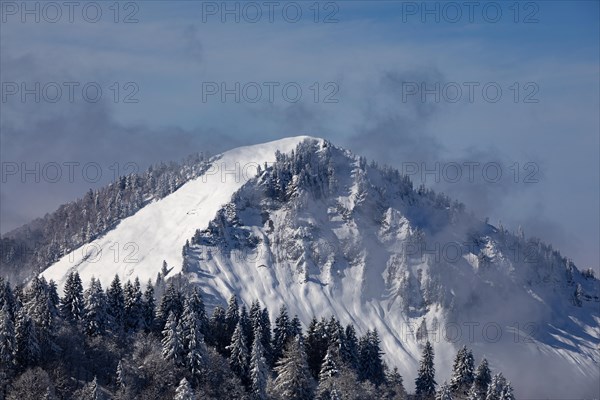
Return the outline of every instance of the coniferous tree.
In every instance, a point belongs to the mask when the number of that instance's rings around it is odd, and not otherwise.
[[[338,346],[334,344],[330,344],[327,352],[323,362],[321,368],[319,375],[319,380],[320,382],[334,377],[338,374],[341,362],[340,357],[339,350]]]
[[[243,384],[248,385],[249,378],[248,371],[249,352],[240,322],[238,322],[233,334],[231,344],[226,348],[230,351],[229,362],[232,371],[239,377]]]
[[[67,278],[64,289],[64,295],[61,301],[60,307],[61,313],[64,319],[69,322],[74,323],[78,322],[81,319],[84,307],[83,296],[83,289],[81,280],[79,275],[76,271],[70,273]]]
[[[492,379],[491,372],[489,368],[487,359],[484,358],[478,366],[474,376],[474,389],[479,399],[484,399],[486,395],[488,387]]]
[[[200,325],[200,331],[204,336],[208,335],[209,331],[209,320],[206,311],[204,302],[201,294],[195,286],[188,295],[187,297],[189,301],[189,307],[194,310]]]
[[[142,307],[142,315],[145,332],[153,331],[155,327],[155,308],[154,287],[149,279],[146,288],[144,292],[144,299]]]
[[[415,394],[418,399],[432,399],[435,395],[436,391],[435,388],[436,384],[435,379],[434,356],[434,352],[430,342],[427,341],[424,348],[421,359],[417,377],[415,380]]]
[[[83,312],[84,329],[86,333],[91,336],[103,335],[107,327],[108,316],[107,303],[106,297],[99,280],[92,278],[89,286],[84,293],[85,298],[84,303],[84,314]]]
[[[116,274],[107,291],[106,298],[107,296],[108,313],[110,317],[111,329],[117,334],[122,332],[124,328],[124,313],[125,303],[123,289],[118,275]]]
[[[209,322],[210,326],[210,334],[209,336],[211,345],[215,347],[218,352],[222,355],[227,355],[227,347],[230,343],[228,341],[227,326],[225,316],[225,311],[222,307],[218,306],[214,310]]]
[[[338,395],[339,395],[339,389],[335,378],[339,375],[341,366],[341,361],[339,353],[339,347],[333,342],[329,347],[321,367],[321,372],[320,370],[316,398],[321,399],[329,399]]]
[[[163,357],[167,360],[173,361],[175,365],[183,365],[183,347],[181,330],[174,312],[171,312],[168,317],[163,331],[162,350]]]
[[[403,379],[398,370],[396,366],[392,371],[388,371],[386,378],[386,398],[390,400],[404,400],[408,397],[405,389],[403,385]]]
[[[255,330],[257,325],[261,323],[262,313],[260,302],[258,300],[254,300],[251,305],[249,313],[249,317],[252,328],[252,335],[254,334],[254,330]],[[254,338],[253,336],[251,338],[251,342],[253,342]]]
[[[195,397],[192,388],[186,378],[184,377],[180,382],[176,390],[176,394],[175,395],[174,400],[195,400]]]
[[[477,389],[476,384],[475,382],[474,382],[468,392],[467,395],[466,399],[469,400],[484,400],[485,398],[485,393],[484,395],[480,395]]]
[[[463,397],[471,387],[474,381],[474,361],[472,353],[466,346],[462,346],[457,353],[454,361],[451,381],[450,383],[450,387],[453,394]]]
[[[59,308],[60,300],[58,293],[57,286],[54,280],[51,279],[48,283],[47,289],[48,291],[48,296],[50,311],[51,315],[54,317],[58,316],[58,312]]]
[[[159,326],[163,327],[170,313],[173,312],[178,320],[181,316],[183,309],[183,301],[181,292],[177,289],[172,281],[171,281],[167,287],[158,307],[156,318]]]
[[[301,323],[298,316],[296,314],[293,319],[290,322],[290,333],[291,337],[302,336],[302,328]]]
[[[299,337],[289,340],[283,355],[275,368],[277,376],[274,381],[273,386],[273,393],[283,399],[296,400],[308,400],[312,399],[315,385],[314,380],[311,375],[309,370],[303,345]]]
[[[451,392],[451,388],[445,381],[440,387],[438,391],[435,396],[435,400],[453,400],[452,394]]]
[[[260,317],[260,323],[262,330],[262,342],[265,353],[265,357],[268,365],[272,366],[274,362],[273,359],[272,338],[271,331],[271,324],[268,310],[266,307],[262,309]]]
[[[201,322],[198,314],[197,299],[193,295],[186,298],[184,302],[184,309],[182,315],[182,320],[181,327],[183,339],[182,341],[185,354],[185,363],[192,377],[198,380],[200,379],[206,360],[207,353],[202,332]]]
[[[55,282],[51,281],[52,284],[48,284],[43,277],[35,277],[32,281],[29,290],[25,297],[25,304],[23,305],[34,324],[41,354],[48,354],[51,349],[56,327],[55,321],[58,316],[58,312],[57,305],[60,301],[55,298],[56,294]]]
[[[321,367],[322,363],[328,348],[327,339],[327,333],[323,321],[319,322],[314,316],[309,325],[306,335],[306,349],[308,365],[312,375],[317,380]]]
[[[382,353],[380,349],[380,340],[377,331],[373,330],[368,332],[360,341],[359,346],[359,362],[360,366],[359,371],[359,380],[370,380],[374,385],[378,386],[385,382],[385,375],[384,366],[382,358]]]
[[[273,362],[277,363],[277,362],[283,355],[284,350],[287,344],[288,340],[292,338],[291,333],[291,326],[286,306],[285,305],[280,308],[280,312],[275,321],[275,324],[272,349],[273,347]]]
[[[267,362],[264,353],[264,348],[261,339],[263,335],[261,324],[257,324],[254,331],[254,337],[256,338],[253,343],[252,348],[250,362],[250,379],[251,385],[250,389],[252,398],[255,400],[267,400],[267,392],[266,392],[269,374]]]
[[[8,302],[5,301],[0,311],[0,371],[8,375],[12,373],[14,369],[15,359],[15,352],[16,348],[14,324],[9,310],[10,306]]]
[[[493,376],[491,381],[487,389],[485,400],[501,400],[502,398],[505,387],[508,384],[502,373],[498,373]]]
[[[140,283],[138,278],[136,277],[133,284],[129,281],[126,283],[124,291],[124,321],[126,330],[130,332],[134,332],[141,328],[144,324],[142,311],[143,309],[143,301]]]
[[[23,370],[34,366],[40,358],[40,347],[35,324],[29,316],[26,309],[24,307],[19,309],[16,316],[15,331],[15,360],[17,364]]]
[[[230,339],[233,333],[237,326],[239,319],[239,307],[237,299],[234,295],[229,298],[228,307],[226,312],[225,319],[227,327],[227,332]]]
[[[356,332],[354,327],[352,324],[348,324],[345,329],[344,336],[341,349],[341,355],[342,361],[348,365],[351,369],[358,370],[358,340],[356,336]]]
[[[242,328],[242,332],[243,334],[249,349],[253,348],[252,347],[254,335],[253,334],[253,326],[248,314],[245,304],[240,307],[239,322]]]
[[[515,400],[514,394],[513,393],[513,389],[511,384],[510,381],[507,381],[504,386],[501,393],[500,400]]]

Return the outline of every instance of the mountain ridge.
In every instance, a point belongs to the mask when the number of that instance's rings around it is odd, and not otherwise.
[[[391,168],[378,166],[320,139],[302,136],[232,150],[209,160],[203,171],[162,198],[151,200],[108,231],[89,242],[87,254],[82,245],[63,256],[41,274],[61,285],[70,270],[77,269],[86,284],[93,275],[106,287],[116,273],[125,281],[137,275],[143,281],[154,278],[164,259],[171,269],[167,278],[182,272],[200,286],[214,304],[222,304],[232,294],[249,303],[258,298],[274,310],[282,303],[296,304],[290,312],[298,314],[304,324],[327,308],[343,322],[354,322],[361,333],[375,327],[381,332],[384,351],[409,379],[423,341],[457,323],[463,336],[471,323],[478,322],[479,338],[468,341],[481,354],[492,351],[502,370],[523,390],[518,395],[547,393],[556,396],[556,389],[526,381],[546,377],[533,370],[541,365],[562,367],[549,373],[556,385],[572,385],[594,396],[592,385],[598,365],[598,280],[579,271],[575,265],[547,244],[490,225],[467,213],[464,206],[423,187],[414,188],[410,180]],[[439,340],[435,345],[439,365],[449,364],[460,341]],[[483,335],[483,326],[502,329],[503,336],[496,343]],[[566,377],[557,376],[564,365],[580,371]],[[511,364],[517,360],[530,366],[511,373]]]

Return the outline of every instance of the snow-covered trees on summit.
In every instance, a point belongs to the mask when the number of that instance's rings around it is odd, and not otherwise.
[[[396,369],[389,368],[383,360],[377,331],[373,330],[358,338],[353,325],[342,326],[335,317],[314,319],[305,331],[296,317],[290,318],[286,307],[280,309],[274,325],[270,324],[269,311],[254,300],[249,310],[236,299],[230,299],[227,309],[216,305],[209,319],[201,292],[184,282],[170,280],[159,298],[154,298],[154,286],[149,282],[143,293],[138,281],[121,283],[116,277],[105,291],[98,280],[92,278],[83,294],[77,271],[69,276],[63,295],[59,300],[54,283],[36,277],[27,288],[13,288],[0,280],[0,395],[6,398],[26,398],[27,390],[50,394],[50,398],[112,398],[119,400],[138,398],[174,399],[189,398],[274,400],[293,399],[363,399],[406,400],[407,396],[402,377]],[[473,354],[465,346],[458,351],[449,385],[441,385],[436,393],[433,347],[426,342],[416,382],[418,399],[514,400],[512,387],[500,373],[492,378],[486,359],[473,371]],[[274,365],[269,359],[281,345],[283,349]],[[128,314],[137,309],[139,320]],[[228,329],[235,320],[235,326],[230,335]]]

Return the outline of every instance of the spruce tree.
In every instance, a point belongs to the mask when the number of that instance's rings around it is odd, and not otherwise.
[[[486,397],[487,389],[492,380],[491,373],[489,368],[487,359],[483,358],[476,370],[474,378],[474,389],[477,394],[478,398],[483,399]]]
[[[69,322],[74,323],[78,322],[82,316],[84,307],[83,296],[83,289],[81,280],[79,275],[76,271],[70,273],[67,278],[64,289],[64,295],[61,301],[60,307],[61,313],[64,319]]]
[[[436,391],[435,388],[436,384],[435,379],[434,356],[434,352],[430,342],[427,341],[424,348],[421,359],[417,377],[415,380],[415,394],[418,399],[432,399],[435,395]]]
[[[180,382],[177,388],[176,389],[174,400],[195,400],[195,397],[192,388],[186,378],[184,377]]]
[[[248,366],[249,354],[248,349],[239,319],[233,334],[231,343],[227,348],[230,354],[229,358],[229,362],[231,369],[240,379],[244,385],[248,385],[249,378],[248,371]]]
[[[242,333],[250,350],[252,347],[254,334],[253,336],[253,326],[251,322],[245,305],[241,305],[240,311],[239,322],[242,328]]]
[[[155,314],[156,310],[154,294],[154,288],[150,279],[147,284],[146,288],[144,292],[144,299],[142,307],[142,316],[143,320],[144,328],[146,332],[150,332],[154,330],[155,326]]]
[[[267,395],[266,391],[269,375],[269,371],[266,359],[264,355],[264,348],[260,339],[263,335],[261,324],[257,324],[254,331],[254,337],[256,338],[253,343],[252,348],[250,362],[250,377],[251,385],[250,389],[252,398],[255,400],[267,400]]]
[[[275,321],[275,324],[272,349],[273,347],[273,361],[276,363],[282,356],[285,348],[289,339],[292,338],[291,333],[291,326],[288,315],[286,306],[285,305],[280,308],[280,312]]]
[[[451,387],[446,383],[448,382],[444,382],[440,387],[438,391],[435,396],[435,400],[453,400],[452,394],[451,391]]]
[[[498,373],[493,376],[491,381],[487,389],[486,393],[485,400],[501,400],[502,398],[505,387],[508,384],[502,373]]]
[[[314,316],[309,325],[306,335],[306,349],[308,365],[312,375],[317,380],[321,367],[322,363],[328,348],[327,339],[327,333],[323,321],[319,322]]]
[[[164,326],[169,315],[172,311],[174,313],[176,318],[179,319],[183,310],[183,300],[181,292],[176,288],[173,282],[170,282],[162,297],[158,308],[156,317],[158,325],[162,328]]]
[[[454,362],[450,386],[453,394],[462,396],[465,395],[472,385],[474,381],[474,361],[472,353],[465,345],[457,352]]]
[[[218,306],[214,309],[209,322],[210,328],[209,332],[210,344],[215,347],[218,352],[222,355],[227,355],[227,346],[231,343],[228,340],[227,326],[225,316],[225,311],[222,307]]]
[[[511,384],[510,381],[507,381],[504,386],[501,393],[500,400],[515,400],[514,394],[513,393],[513,389]]]
[[[207,336],[209,332],[209,320],[207,316],[204,302],[201,294],[195,286],[187,296],[187,300],[189,301],[189,307],[194,310],[195,313],[200,325],[200,331],[203,336]]]
[[[136,277],[133,284],[129,281],[126,283],[124,291],[124,317],[125,327],[128,332],[134,332],[141,328],[144,324],[142,311],[143,309],[143,302],[141,289],[139,279]]]
[[[288,400],[309,400],[313,398],[315,384],[309,370],[303,345],[299,337],[289,341],[282,357],[275,368],[277,376],[274,381],[273,386],[273,393],[280,398]]]
[[[84,322],[84,329],[86,333],[91,336],[103,335],[108,325],[108,319],[107,300],[99,280],[92,278],[89,286],[85,293],[83,320]]]
[[[125,304],[124,295],[119,276],[116,274],[107,291],[107,296],[108,313],[110,317],[110,320],[112,331],[118,334],[122,332],[124,328],[124,310]]]
[[[15,327],[15,343],[16,347],[15,358],[16,362],[22,370],[33,367],[40,358],[40,347],[36,330],[36,327],[34,323],[27,313],[27,311],[23,306],[17,313]]]
[[[0,370],[8,375],[14,371],[16,345],[14,324],[9,310],[10,306],[8,302],[5,301],[0,311]]]
[[[235,330],[239,320],[239,307],[237,299],[234,295],[229,298],[228,306],[225,317],[229,339],[233,334]]]
[[[260,323],[262,330],[262,342],[267,362],[267,364],[271,366],[274,365],[272,344],[271,325],[268,309],[266,307],[262,309],[260,317]]]
[[[173,361],[175,365],[183,365],[183,348],[181,331],[175,313],[171,312],[168,317],[163,330],[162,349],[163,358]]]
[[[206,362],[207,354],[199,316],[196,301],[193,296],[188,296],[184,302],[184,307],[182,315],[181,327],[183,348],[185,353],[185,363],[192,377],[199,380]]]
[[[368,332],[360,341],[359,346],[359,362],[360,366],[359,371],[359,380],[368,380],[375,385],[378,386],[385,382],[385,375],[384,366],[382,358],[382,353],[380,349],[380,340],[377,331],[373,330]]]
[[[357,371],[358,367],[358,340],[356,336],[356,332],[354,326],[351,324],[347,324],[344,334],[344,338],[342,343],[341,354],[342,361],[352,369]]]

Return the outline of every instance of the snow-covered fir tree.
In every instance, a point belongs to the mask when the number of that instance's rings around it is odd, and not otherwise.
[[[474,381],[474,360],[472,352],[466,346],[462,346],[458,351],[454,361],[450,386],[453,394],[463,397],[471,387]]]
[[[67,321],[74,323],[80,320],[82,316],[84,307],[82,282],[78,273],[76,272],[71,272],[68,276],[64,288],[64,295],[61,300],[60,308],[63,318]]]
[[[240,379],[243,384],[247,385],[249,380],[248,367],[249,353],[242,327],[238,319],[238,321],[232,337],[231,343],[227,348],[230,354],[229,359],[229,363],[232,370]]]
[[[453,400],[450,384],[449,386],[446,381],[440,387],[435,396],[435,400]]]
[[[147,284],[146,288],[144,292],[144,300],[142,306],[142,314],[144,329],[148,332],[152,331],[155,327],[155,323],[154,319],[156,310],[154,294],[154,288],[150,279]]]
[[[253,341],[250,362],[250,389],[251,395],[254,400],[267,400],[267,387],[269,376],[269,371],[264,352],[264,348],[261,339],[263,335],[261,324],[256,324],[254,331],[255,340]]]
[[[235,296],[231,296],[229,300],[228,305],[226,312],[225,319],[226,322],[228,335],[232,336],[237,326],[239,319],[239,307],[237,299]]]
[[[13,322],[10,311],[10,305],[5,301],[0,311],[0,370],[7,374],[13,370],[15,362],[15,355],[16,347],[14,323]]]
[[[83,320],[86,333],[91,336],[95,336],[103,334],[107,327],[109,317],[107,307],[107,301],[106,296],[102,288],[100,281],[92,277],[89,285],[84,294],[85,299]]]
[[[162,353],[164,358],[171,361],[176,365],[183,365],[183,351],[184,353],[180,325],[174,312],[171,312],[168,317],[163,331],[162,348]]]
[[[284,350],[286,346],[288,341],[292,338],[291,331],[291,326],[287,309],[284,304],[280,309],[279,313],[275,320],[275,326],[273,332],[273,360],[275,363],[283,356]]]
[[[272,389],[274,395],[284,399],[293,400],[308,400],[312,399],[315,386],[315,382],[310,373],[307,362],[304,347],[299,337],[289,340],[285,350],[283,356],[275,368],[276,376]]]
[[[141,291],[141,286],[137,276],[132,284],[129,280],[126,284],[124,290],[124,316],[125,328],[129,331],[135,331],[144,325],[142,309],[143,311],[143,295]]]
[[[428,340],[424,347],[417,376],[415,380],[415,394],[418,399],[431,399],[435,396],[436,390],[434,359],[434,352],[431,344]]]
[[[116,274],[110,286],[107,290],[107,298],[108,312],[110,317],[111,329],[116,333],[122,332],[124,328],[124,316],[125,312],[124,308],[125,302],[123,290],[119,276]]]
[[[493,376],[491,381],[487,389],[485,400],[501,400],[503,395],[504,389],[507,384],[507,382],[502,373],[498,373]]]
[[[175,395],[174,400],[195,400],[196,398],[190,384],[184,376],[177,387]]]
[[[191,376],[196,379],[200,379],[205,366],[207,353],[200,319],[196,295],[192,294],[185,299],[181,325],[183,349],[185,353],[185,363]]]
[[[362,380],[368,380],[377,386],[385,382],[385,373],[380,346],[380,341],[377,330],[372,331],[368,331],[366,335],[361,338],[359,342],[359,378]]]
[[[476,394],[480,399],[484,399],[486,395],[488,387],[492,380],[491,371],[488,365],[487,359],[483,358],[476,370],[474,377],[473,389]]]
[[[31,366],[36,365],[41,356],[40,347],[36,326],[28,314],[27,309],[23,307],[18,310],[16,315],[15,332],[15,343],[16,347],[15,356],[16,362],[23,370]]]
[[[512,386],[510,382],[511,381],[507,381],[504,386],[501,393],[500,400],[515,400],[515,399]]]

